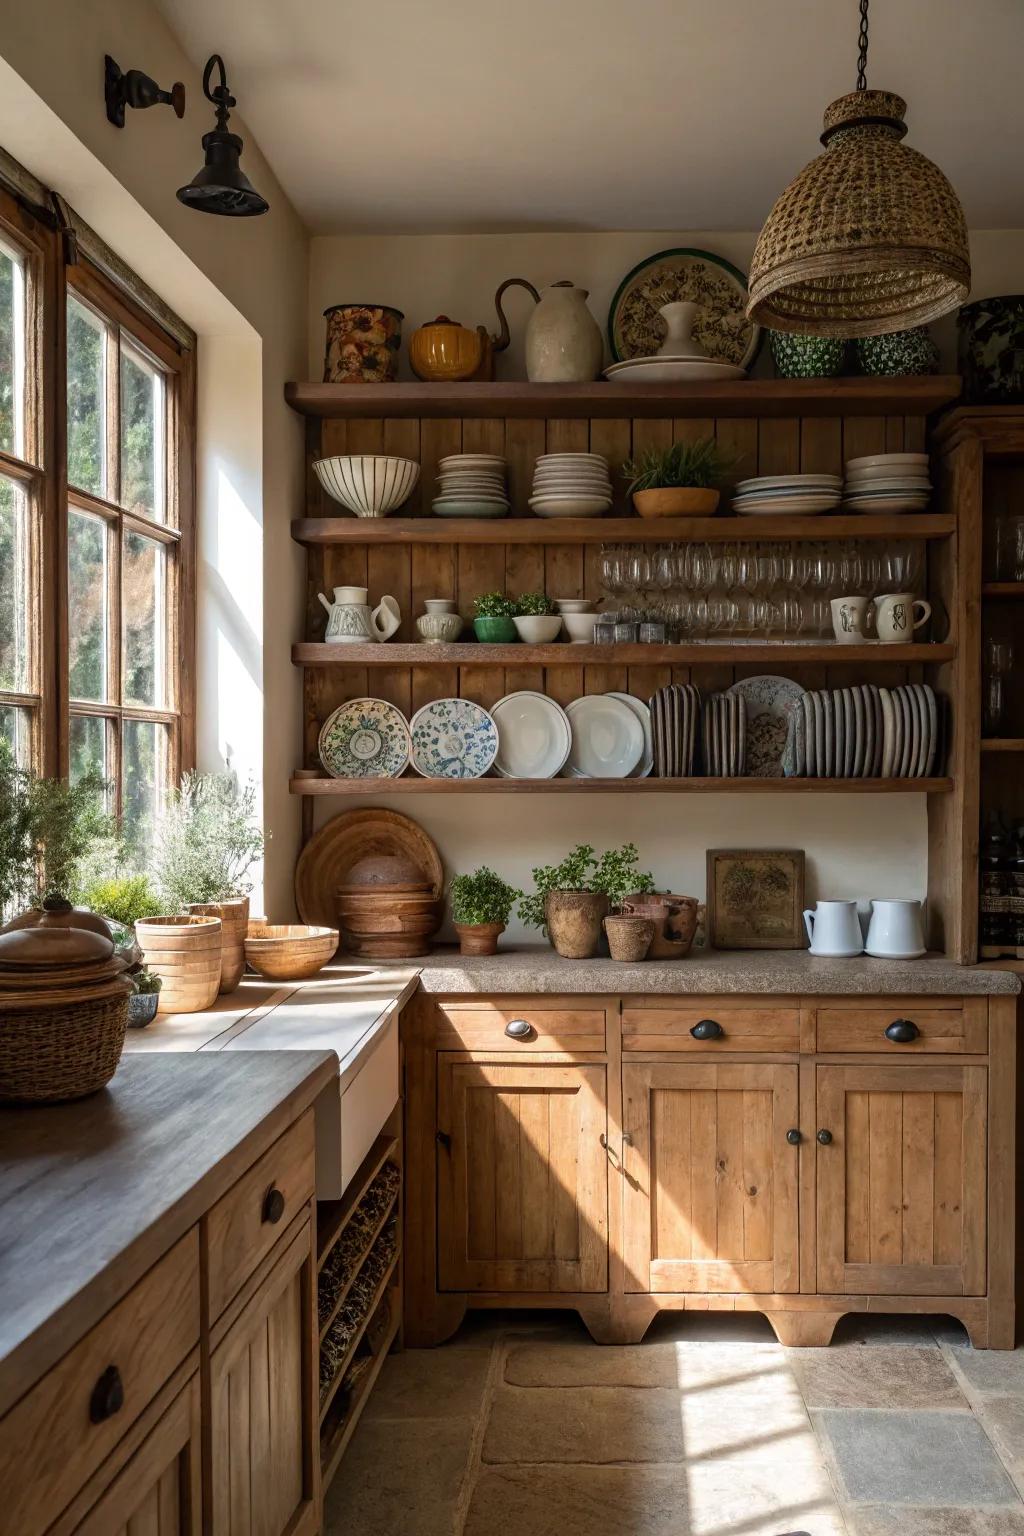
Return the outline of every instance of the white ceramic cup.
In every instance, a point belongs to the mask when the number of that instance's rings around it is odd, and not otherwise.
[[[911,593],[898,593],[879,596],[874,601],[874,621],[879,641],[886,643],[910,643],[914,632],[927,622],[932,612],[931,606],[925,599],[915,598]],[[917,609],[921,610],[920,618],[915,616]]]
[[[872,908],[865,947],[868,954],[877,957],[899,959],[916,959],[926,954],[923,933],[921,901],[904,899],[874,899],[871,904]]]
[[[869,599],[855,594],[831,599],[832,622],[836,641],[840,644],[850,644],[863,643],[867,630]]]
[[[824,900],[818,902],[816,908],[805,910],[803,916],[810,944],[809,953],[814,956],[841,958],[857,956],[864,952],[864,942],[857,910],[857,903],[853,900]]]

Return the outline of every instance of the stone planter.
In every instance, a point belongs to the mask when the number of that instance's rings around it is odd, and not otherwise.
[[[153,1021],[157,1014],[160,997],[159,992],[133,994],[128,1000],[128,1017],[127,1022],[129,1028],[143,1028]]]
[[[546,926],[550,941],[555,951],[567,959],[590,959],[597,953],[602,933],[602,922],[608,911],[608,898],[603,892],[557,891],[548,894],[545,903]]]
[[[485,924],[463,924],[455,921],[454,925],[459,936],[461,954],[470,956],[489,955],[496,953],[500,935],[505,930],[506,924],[497,922]]]
[[[220,917],[222,925],[222,947],[221,974],[219,990],[222,994],[234,991],[240,983],[245,967],[244,942],[247,934],[249,921],[249,896],[244,896],[207,904],[192,903],[186,908],[192,914]]]

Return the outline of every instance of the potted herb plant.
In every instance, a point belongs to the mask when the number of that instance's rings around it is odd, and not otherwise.
[[[134,1028],[142,1028],[152,1022],[158,1010],[162,979],[152,971],[143,969],[131,978],[136,989],[128,1003],[128,1026]]]
[[[487,955],[496,953],[499,935],[504,931],[513,905],[524,893],[509,885],[487,866],[482,866],[473,873],[456,875],[451,881],[450,894],[453,921],[459,936],[461,953],[465,955]]]
[[[515,603],[499,591],[480,594],[474,603],[474,630],[478,641],[489,643],[509,643],[517,640],[517,632],[514,620],[516,609]]]
[[[555,603],[543,592],[535,591],[524,594],[516,601],[513,621],[520,639],[527,643],[550,643],[556,639],[562,627],[561,617],[557,613]]]
[[[16,762],[6,742],[0,741],[0,921],[9,920],[9,927],[35,923],[45,902],[51,912],[72,913],[71,898],[79,888],[82,869],[94,845],[111,835],[112,822],[104,804],[107,784],[99,774],[89,771],[73,784],[38,778]],[[74,919],[77,926],[103,928],[91,913],[77,912]]]
[[[622,465],[622,472],[629,480],[628,492],[639,515],[646,518],[669,516],[711,516],[717,509],[720,493],[718,488],[734,462],[733,456],[724,452],[713,438],[702,438],[691,442],[679,441],[665,448],[652,447]]]
[[[620,905],[629,892],[653,889],[653,876],[636,870],[638,851],[634,844],[628,843],[619,848],[607,850],[598,858],[592,845],[582,844],[573,849],[559,865],[533,868],[534,892],[521,899],[518,915],[525,924],[545,930],[557,953],[567,958],[592,958],[600,945],[603,921],[611,909]]]

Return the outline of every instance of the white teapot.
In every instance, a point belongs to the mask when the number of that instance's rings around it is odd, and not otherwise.
[[[318,593],[319,600],[329,614],[325,638],[328,643],[361,643],[385,641],[395,634],[401,624],[401,612],[397,602],[392,596],[384,596],[376,608],[371,609],[367,601],[368,589],[364,587],[338,586],[333,589],[333,603],[322,593]]]

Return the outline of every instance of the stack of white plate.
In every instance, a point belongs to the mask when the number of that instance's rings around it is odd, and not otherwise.
[[[883,514],[923,511],[927,506],[931,492],[928,455],[924,453],[903,452],[865,456],[847,461],[843,505],[845,510]]]
[[[509,504],[506,479],[507,463],[502,456],[488,454],[456,454],[439,461],[438,483],[440,494],[432,503],[434,513],[441,516],[483,518],[503,517],[509,512]]]
[[[583,517],[601,515],[611,507],[613,495],[607,462],[602,455],[582,452],[545,454],[539,457],[536,464],[530,506],[537,515],[544,517]]]
[[[710,357],[683,356],[677,357],[657,354],[635,358],[615,363],[603,370],[604,377],[622,383],[658,384],[695,382],[709,380],[725,381],[747,378],[746,369],[723,360]]]
[[[737,484],[732,503],[735,512],[746,514],[769,515],[817,514],[832,510],[839,505],[842,495],[842,476],[822,473],[764,476],[743,480]]]
[[[928,778],[939,760],[942,719],[939,699],[929,685],[910,684],[888,689],[869,684],[845,688],[807,691],[800,701],[802,708],[791,716],[785,763],[786,775],[826,778]]]

